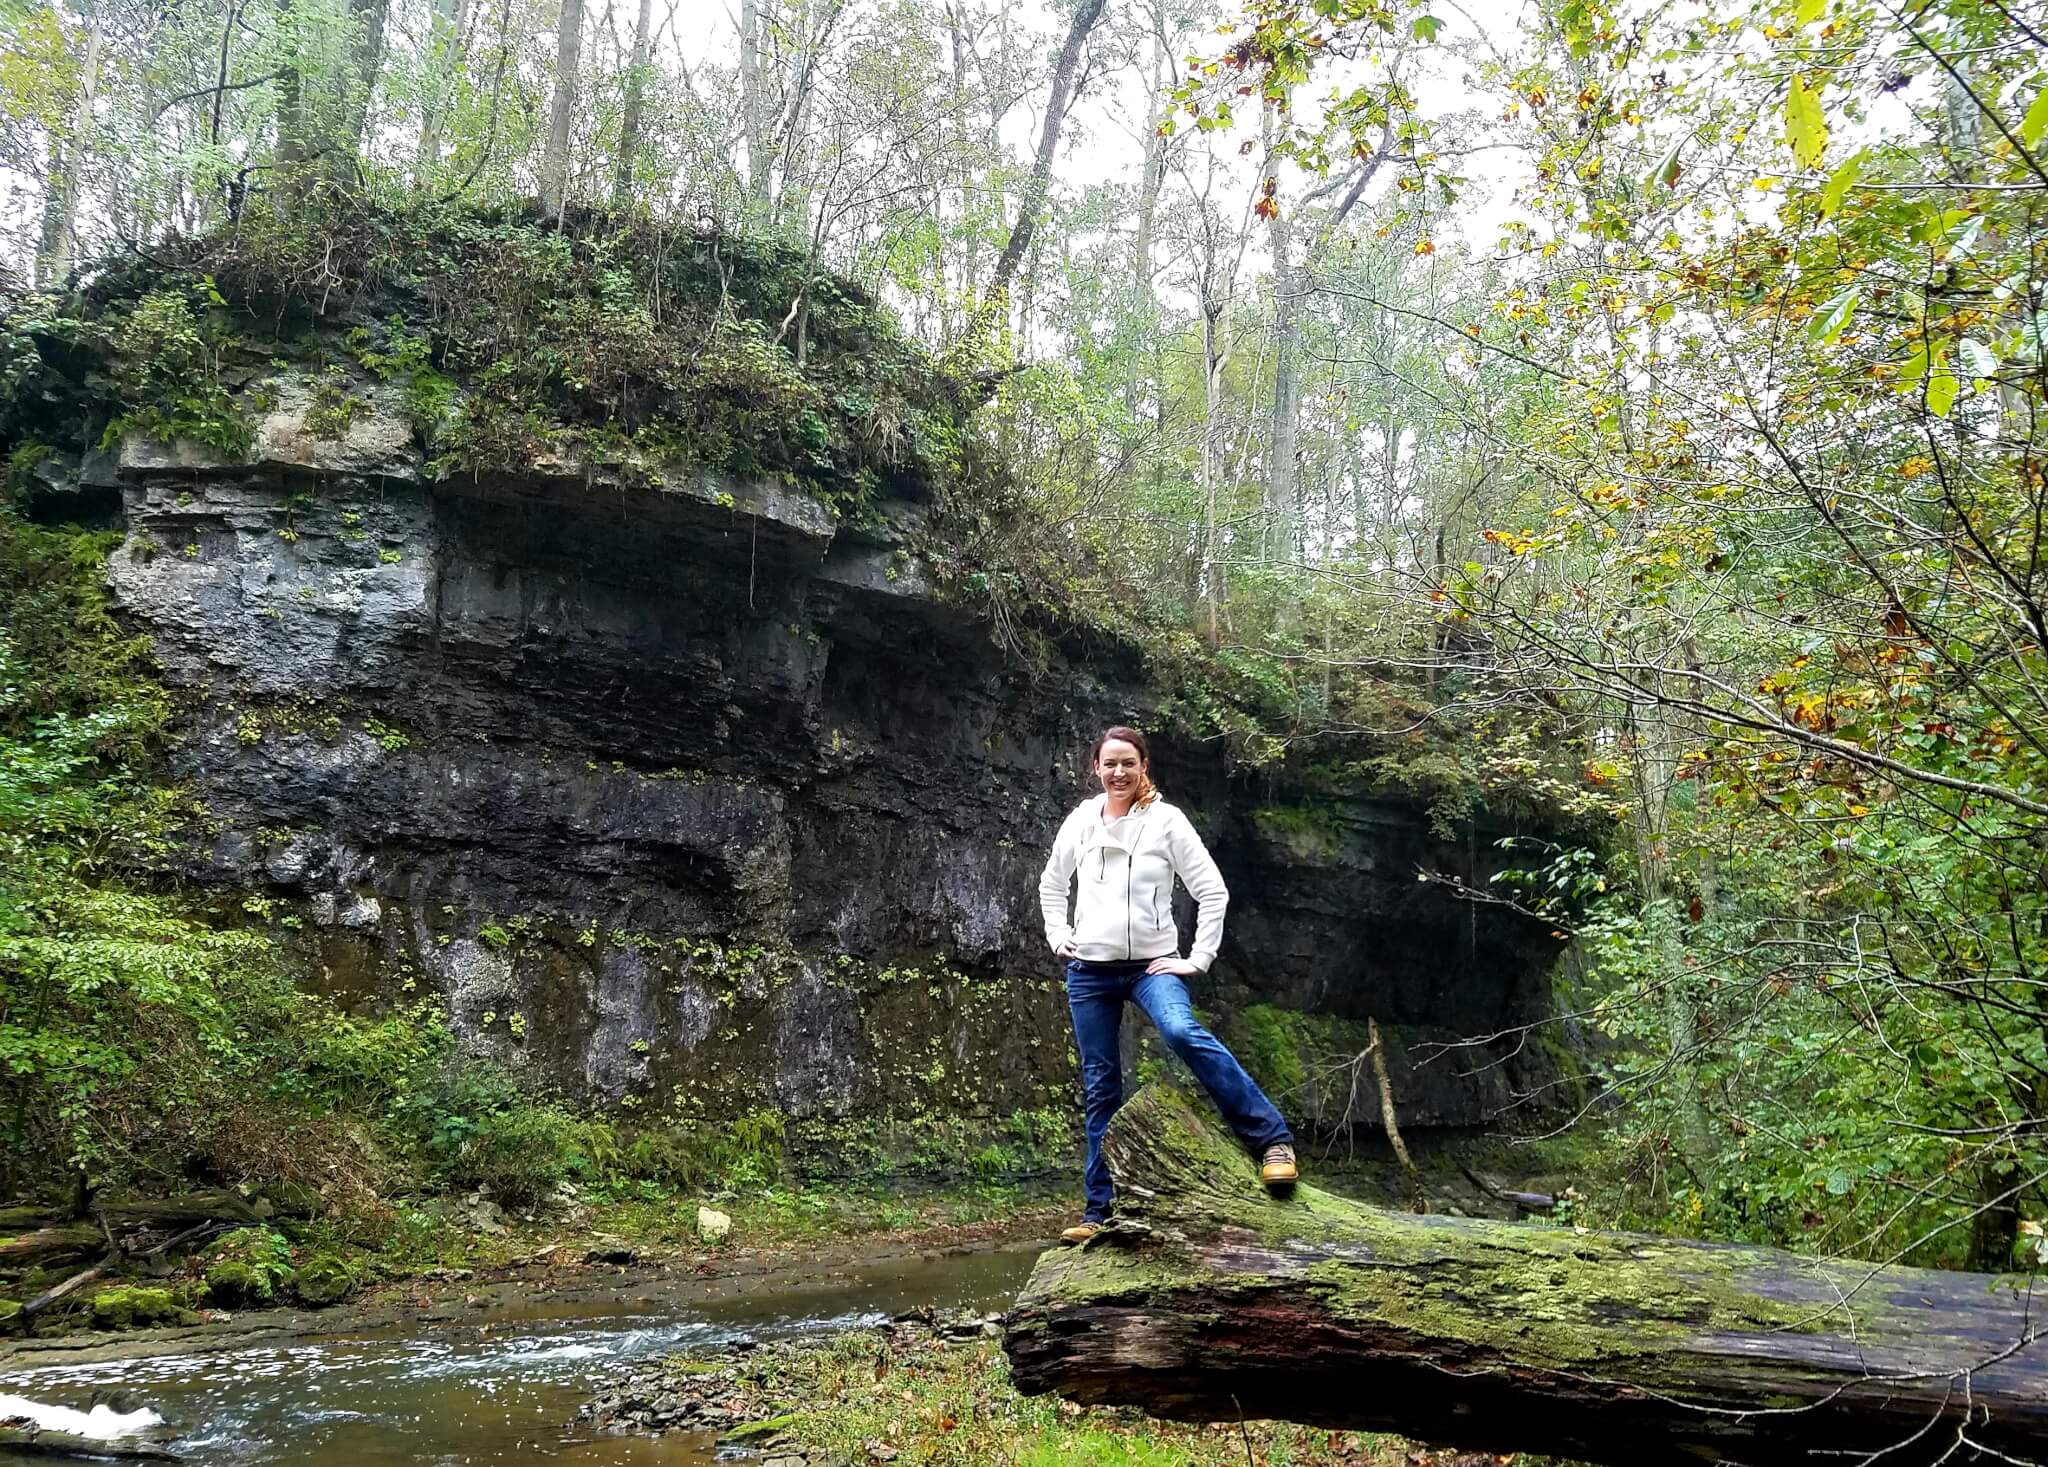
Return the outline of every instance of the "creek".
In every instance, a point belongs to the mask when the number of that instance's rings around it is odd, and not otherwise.
[[[668,1353],[873,1325],[899,1312],[925,1307],[994,1310],[1008,1306],[1037,1256],[1035,1246],[878,1259],[811,1276],[766,1276],[719,1298],[687,1278],[619,1290],[604,1298],[511,1297],[456,1311],[464,1318],[202,1352],[11,1369],[0,1388],[57,1404],[85,1407],[93,1391],[130,1390],[172,1422],[180,1434],[169,1446],[195,1464],[379,1467],[385,1464],[484,1464],[549,1460],[586,1467],[697,1467],[717,1461],[711,1433],[655,1439],[605,1436],[574,1420],[582,1401],[623,1365]]]

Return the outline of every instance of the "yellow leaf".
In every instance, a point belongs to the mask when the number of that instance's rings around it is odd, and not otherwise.
[[[1824,15],[1827,8],[1827,0],[1800,0],[1796,14],[1796,23],[1801,26],[1810,24]]]
[[[1786,139],[1795,160],[1803,168],[1817,168],[1825,152],[1827,132],[1819,96],[1803,76],[1794,76],[1787,96],[1786,107]]]

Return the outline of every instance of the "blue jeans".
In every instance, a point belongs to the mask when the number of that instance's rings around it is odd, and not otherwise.
[[[1230,1052],[1196,1020],[1187,990],[1180,977],[1169,974],[1148,975],[1146,962],[1088,963],[1073,959],[1066,966],[1066,985],[1084,1085],[1087,1147],[1084,1219],[1098,1222],[1106,1219],[1114,1198],[1113,1178],[1101,1154],[1102,1137],[1123,1099],[1119,1038],[1124,1003],[1135,1002],[1147,1013],[1168,1046],[1198,1078],[1240,1141],[1255,1154],[1274,1144],[1291,1142],[1291,1133],[1284,1119]]]

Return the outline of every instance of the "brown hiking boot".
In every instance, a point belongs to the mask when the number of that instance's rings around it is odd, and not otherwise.
[[[1101,1227],[1100,1223],[1085,1221],[1062,1231],[1061,1242],[1068,1245],[1078,1245],[1086,1242],[1098,1233]]]
[[[1269,1186],[1278,1187],[1292,1186],[1299,1178],[1295,1150],[1291,1144],[1281,1143],[1268,1147],[1263,1154],[1260,1174],[1262,1182]]]

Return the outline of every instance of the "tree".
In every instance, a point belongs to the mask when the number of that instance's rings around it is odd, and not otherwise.
[[[564,209],[568,193],[571,145],[580,77],[584,0],[560,0],[554,89],[545,149],[541,167],[541,201],[544,211],[559,218]]]

